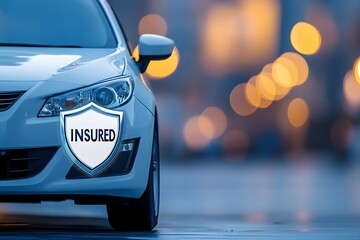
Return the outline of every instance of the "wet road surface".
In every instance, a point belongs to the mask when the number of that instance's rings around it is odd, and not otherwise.
[[[307,156],[306,159],[299,159],[285,163],[268,163],[263,161],[252,163],[234,163],[220,164],[213,160],[184,164],[164,164],[162,170],[162,210],[158,227],[152,233],[119,233],[111,230],[106,219],[105,207],[101,206],[75,206],[69,201],[61,203],[26,204],[0,204],[0,239],[360,239],[360,164],[341,165],[330,163],[325,156]]]

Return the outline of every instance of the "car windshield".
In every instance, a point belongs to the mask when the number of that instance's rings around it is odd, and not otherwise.
[[[0,0],[0,46],[66,47],[101,48],[114,48],[117,44],[115,37],[109,22],[102,8],[97,0],[4,0]]]

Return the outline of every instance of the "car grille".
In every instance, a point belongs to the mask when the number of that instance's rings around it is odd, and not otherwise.
[[[0,111],[5,111],[12,107],[12,106],[21,96],[24,92],[0,92]]]
[[[27,178],[34,176],[40,173],[45,167],[57,151],[57,147],[49,147],[51,148],[31,149],[2,150],[0,150],[0,180],[11,180]]]

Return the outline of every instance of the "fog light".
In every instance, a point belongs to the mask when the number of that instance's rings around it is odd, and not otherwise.
[[[122,152],[132,151],[134,147],[134,143],[125,143],[127,144],[122,144],[120,150]]]

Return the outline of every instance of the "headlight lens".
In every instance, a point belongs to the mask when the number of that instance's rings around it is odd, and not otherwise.
[[[58,116],[61,111],[65,111],[72,110],[82,107],[91,102],[93,102],[103,107],[110,108],[115,108],[120,106],[124,104],[131,98],[133,90],[133,82],[132,78],[128,77],[129,78],[122,78],[100,84],[71,92],[49,98],[44,105],[39,114],[39,117],[45,117]]]
[[[95,92],[95,96],[94,99],[96,103],[103,106],[107,106],[114,102],[116,94],[114,90],[110,88],[106,87],[104,87],[99,89]]]

